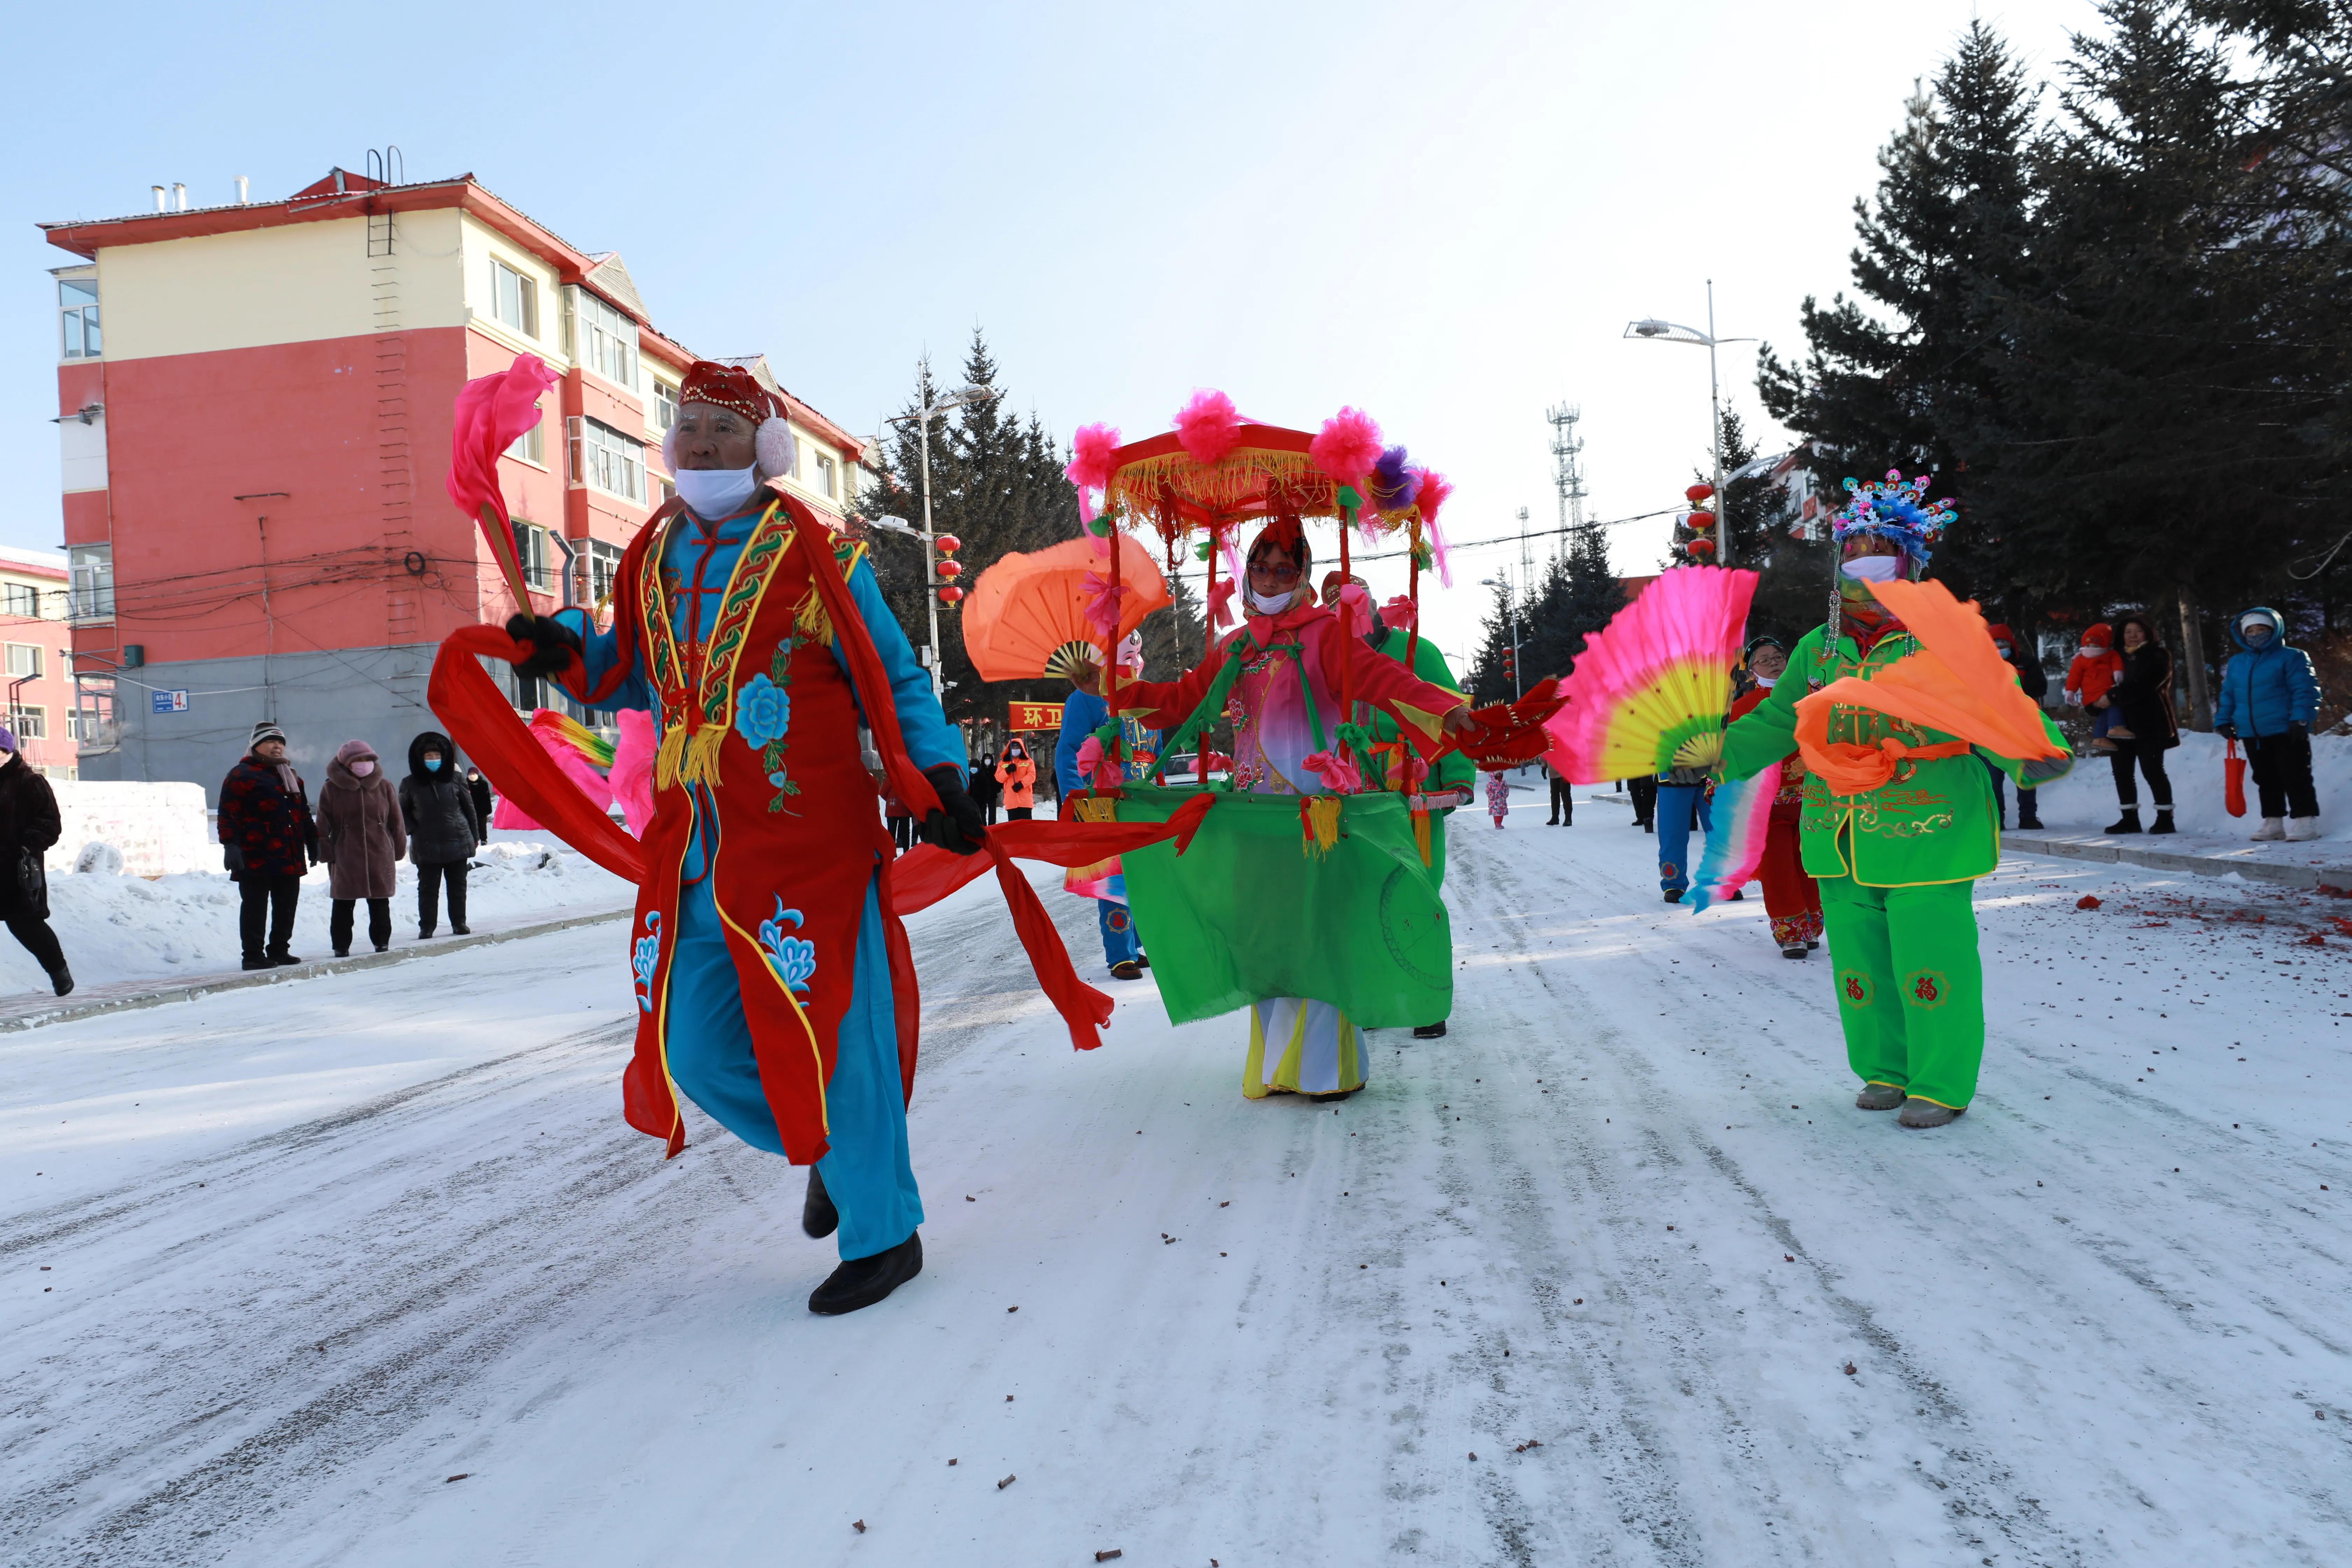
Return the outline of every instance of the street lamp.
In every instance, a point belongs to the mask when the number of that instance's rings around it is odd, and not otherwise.
[[[1519,667],[1522,636],[1517,599],[1507,578],[1480,579],[1480,585],[1502,588],[1510,616],[1512,638],[1509,662],[1514,686],[1514,701],[1524,695]]]
[[[889,424],[919,421],[923,518],[922,529],[914,531],[905,521],[895,518],[871,520],[875,524],[919,537],[923,542],[929,635],[929,655],[935,694],[943,694],[945,688],[940,653],[936,534],[933,531],[928,437],[929,423],[947,411],[1002,396],[1002,389],[969,385],[918,409],[891,418]]]
[[[1623,334],[1626,338],[1705,346],[1708,352],[1710,373],[1710,393],[1714,501],[1716,506],[1717,561],[1726,567],[1733,563],[1727,531],[1727,504],[1723,490],[1724,480],[1720,433],[1721,420],[1716,349],[1722,343],[1758,341],[1751,338],[1720,338],[1715,335],[1711,278],[1707,281],[1707,328],[1705,332],[1653,317],[1629,322]]]

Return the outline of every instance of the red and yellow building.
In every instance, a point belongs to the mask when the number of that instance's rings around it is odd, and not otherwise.
[[[50,243],[82,259],[57,269],[64,535],[71,572],[70,622],[84,778],[190,779],[215,788],[258,719],[278,721],[313,779],[343,740],[363,738],[401,767],[411,735],[437,724],[425,706],[425,685],[437,642],[457,626],[505,619],[515,607],[478,532],[445,492],[454,395],[461,384],[535,353],[561,374],[541,422],[500,464],[538,612],[602,599],[623,545],[669,490],[660,450],[692,353],[657,331],[620,257],[578,250],[471,178],[388,185],[340,169],[286,200],[43,226]],[[817,508],[837,513],[852,497],[863,444],[776,384],[762,358],[735,359],[784,397],[798,437],[800,472],[786,478]],[[518,686],[519,707],[555,699]]]

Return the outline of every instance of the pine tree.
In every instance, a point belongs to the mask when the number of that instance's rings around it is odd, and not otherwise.
[[[1467,677],[1467,687],[1475,705],[1483,706],[1512,700],[1516,695],[1514,679],[1507,670],[1505,655],[1513,648],[1514,632],[1510,588],[1499,585],[1496,588],[1493,606],[1483,623],[1481,646]]]

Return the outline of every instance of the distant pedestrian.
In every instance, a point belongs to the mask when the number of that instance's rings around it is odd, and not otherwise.
[[[984,754],[980,760],[972,763],[970,769],[968,793],[983,812],[986,824],[992,826],[996,824],[1002,788],[995,775],[995,760],[992,754]]]
[[[1658,791],[1655,776],[1643,776],[1622,781],[1630,795],[1634,816],[1633,824],[1647,833],[1653,832]]]
[[[1547,825],[1572,826],[1573,816],[1572,784],[1555,763],[1546,763],[1542,767],[1549,782],[1551,814]]]
[[[1009,740],[994,773],[1002,788],[1007,821],[1031,820],[1033,814],[1037,768],[1025,742],[1017,737]]]
[[[1999,655],[2015,668],[2021,688],[2039,707],[2047,697],[2049,679],[2037,654],[2030,654],[2017,640],[2010,626],[1996,623],[1989,627]],[[2019,788],[2017,826],[2021,829],[2040,829],[2037,790]],[[1997,818],[2006,825],[2008,776],[2000,767],[1984,759],[1994,788]]]
[[[58,841],[61,832],[60,816],[49,781],[21,757],[18,740],[10,728],[0,728],[0,848],[10,858],[0,865],[0,920],[49,975],[56,995],[69,994],[76,986],[57,937],[49,925],[44,853]]]
[[[392,931],[390,900],[396,889],[397,865],[406,850],[406,835],[394,786],[383,773],[377,754],[364,741],[346,741],[330,763],[317,811],[319,858],[331,868],[331,942],[336,957],[348,956],[352,938],[355,901],[364,899],[369,906],[369,938],[377,952],[388,951]]]
[[[2116,622],[2123,668],[2105,697],[2116,719],[2105,732],[2121,816],[2105,830],[2111,834],[2141,832],[2133,770],[2135,760],[2148,785],[2155,812],[2151,834],[2173,834],[2172,795],[2163,759],[2164,752],[2179,744],[2173,704],[2172,668],[2169,653],[2155,637],[2152,626],[2136,613]]]
[[[2309,731],[2316,715],[2320,689],[2308,653],[2286,643],[2284,623],[2277,612],[2264,605],[2243,611],[2232,623],[2232,637],[2242,651],[2232,656],[2223,670],[2215,728],[2222,736],[2242,740],[2258,789],[2263,825],[2252,837],[2256,840],[2315,839],[2320,836]]]
[[[1658,838],[1660,884],[1665,902],[1678,903],[1689,885],[1691,833],[1695,824],[1706,835],[1712,832],[1711,801],[1706,792],[1710,773],[1706,769],[1677,767],[1657,775],[1654,781],[1655,828]]]
[[[485,846],[495,803],[491,786],[476,767],[468,766],[466,772],[466,780],[475,810],[476,818],[480,826],[479,845]]]
[[[1506,775],[1500,772],[1489,773],[1486,792],[1487,808],[1496,829],[1502,830],[1509,805],[1508,797],[1508,785]]]
[[[2122,669],[2122,660],[2113,648],[2113,633],[2106,623],[2097,623],[2086,629],[2075,658],[2070,662],[2064,690],[2065,700],[2090,712],[2094,737],[2093,750],[2104,752],[2116,749],[2105,738],[2116,714],[2107,700],[2108,690]]]
[[[217,831],[226,866],[239,888],[243,968],[250,971],[301,963],[289,951],[301,885],[308,868],[319,860],[317,830],[303,779],[286,758],[287,740],[281,728],[267,721],[255,724],[247,754],[228,773],[220,789]]]
[[[446,735],[427,731],[413,738],[409,749],[409,772],[397,787],[400,814],[408,838],[409,858],[416,868],[419,940],[435,936],[441,892],[446,884],[449,927],[455,935],[467,935],[467,880],[471,855],[481,845],[483,826],[468,783],[456,773],[456,750]]]

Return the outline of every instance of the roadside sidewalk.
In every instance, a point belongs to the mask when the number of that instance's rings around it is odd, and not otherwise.
[[[149,977],[79,988],[65,998],[28,994],[0,998],[0,1031],[17,1031],[111,1012],[190,1001],[215,993],[313,979],[324,975],[404,963],[488,944],[514,941],[593,923],[627,921],[632,912],[629,906],[546,910],[500,925],[478,926],[468,934],[408,942],[384,952],[317,960],[269,970],[248,972],[240,970],[184,977]]]

